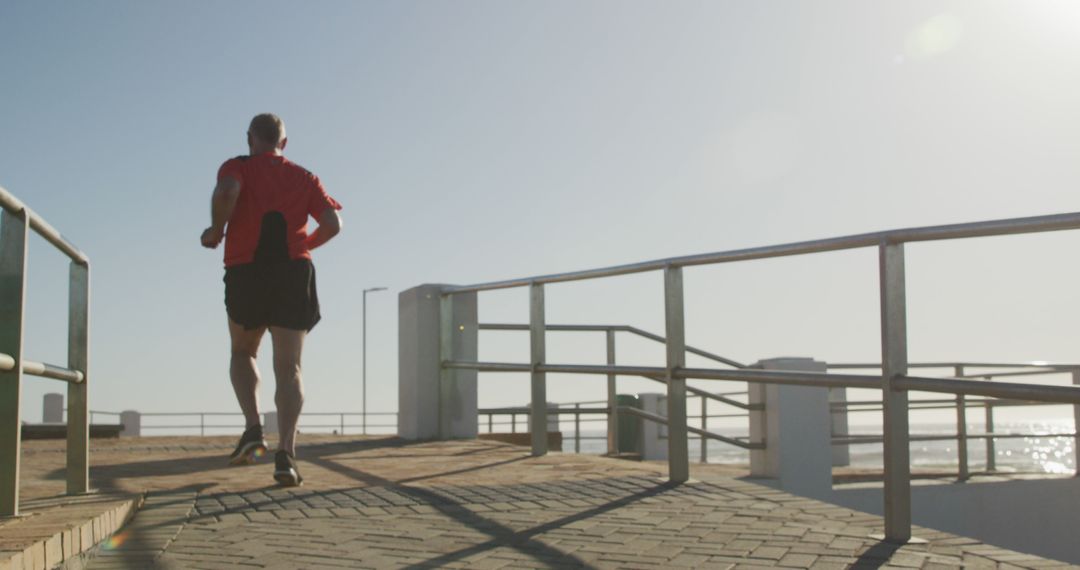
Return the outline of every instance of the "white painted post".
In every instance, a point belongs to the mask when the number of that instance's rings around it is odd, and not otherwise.
[[[669,460],[669,431],[667,426],[642,418],[640,434],[640,447],[643,460]],[[666,395],[658,393],[642,393],[638,395],[641,409],[645,412],[664,417],[668,417],[668,399]]]
[[[751,404],[764,408],[751,412],[756,425],[752,424],[752,441],[765,441],[765,449],[751,453],[751,471],[753,475],[775,479],[779,488],[803,496],[825,499],[832,489],[832,472],[831,419],[828,388],[755,383],[750,383]],[[765,370],[826,372],[826,363],[809,358],[775,358],[759,361],[753,367]]]
[[[9,356],[14,360],[13,369],[6,371],[0,370],[0,517],[19,515],[19,487],[21,444],[21,416],[20,412],[22,369],[28,223],[28,213],[24,210],[16,214],[0,209],[0,352]]]
[[[441,364],[444,360],[476,361],[477,355],[477,298],[475,292],[442,296],[443,285],[428,284],[413,288],[399,293],[399,386],[398,435],[408,440],[475,438],[478,430],[476,371],[444,369]]]
[[[279,430],[278,427],[278,413],[275,411],[263,413],[263,426],[264,434],[277,434]]]
[[[120,417],[120,422],[123,427],[120,433],[121,437],[137,437],[141,435],[141,415],[138,411],[132,410],[126,410],[121,412]]]
[[[885,539],[894,543],[907,543],[911,537],[910,444],[909,435],[909,408],[907,391],[894,387],[894,378],[908,374],[904,248],[902,244],[883,243],[879,249],[879,264],[881,297],[882,383],[884,443],[884,487]]]
[[[547,417],[547,432],[556,432],[561,431],[561,424],[560,426],[561,415],[556,412],[560,409],[560,404],[552,402],[548,402],[546,405],[548,412],[554,411],[556,413],[546,413]]]
[[[59,393],[49,393],[44,395],[43,400],[43,423],[50,424],[60,424],[64,423],[64,396]]]

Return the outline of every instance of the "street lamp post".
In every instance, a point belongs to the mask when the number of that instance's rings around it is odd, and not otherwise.
[[[366,403],[367,405],[366,388],[366,371],[367,367],[366,348],[366,297],[369,292],[385,291],[386,287],[373,287],[375,288],[364,289],[362,295],[363,300],[362,309],[362,434],[366,435],[367,420]]]

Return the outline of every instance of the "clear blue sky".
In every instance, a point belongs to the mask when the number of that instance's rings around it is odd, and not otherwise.
[[[361,288],[387,285],[392,291],[369,296],[369,410],[396,410],[396,292],[426,282],[467,283],[905,226],[1076,211],[1080,164],[1080,6],[1072,1],[584,2],[38,2],[10,0],[0,4],[0,183],[65,232],[94,262],[92,408],[152,411],[233,410],[219,253],[198,247],[217,166],[246,150],[243,133],[252,114],[272,110],[288,123],[290,158],[320,175],[330,193],[344,203],[345,232],[316,256],[325,318],[309,339],[305,364],[309,411],[359,410]],[[915,359],[1080,360],[1077,251],[1080,233],[911,246],[909,256],[911,357]],[[744,361],[781,355],[807,355],[831,362],[879,359],[875,253],[864,251],[687,270],[688,341]],[[628,323],[662,333],[661,276],[654,274],[549,288],[549,322]],[[27,357],[64,363],[66,263],[39,240],[32,243]],[[523,290],[482,296],[482,320],[524,322],[528,312]],[[552,360],[599,363],[603,358],[601,338],[556,337],[549,341]],[[520,404],[528,398],[525,378],[494,376],[481,381],[481,405]],[[604,389],[596,378],[553,378],[549,392],[556,401],[599,399]],[[505,361],[524,358],[527,339],[483,336],[482,356]],[[40,396],[58,385],[29,378],[24,389],[25,418],[40,418]],[[628,362],[659,362],[660,351],[627,343],[619,352]],[[627,390],[653,388],[627,381]],[[262,393],[271,402],[272,380]]]

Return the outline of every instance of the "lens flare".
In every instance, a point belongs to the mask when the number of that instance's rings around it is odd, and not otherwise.
[[[265,450],[261,448],[257,448],[254,453],[255,458],[260,458],[265,454]]]
[[[948,13],[942,13],[925,21],[908,34],[906,39],[903,59],[916,60],[927,59],[942,55],[955,49],[960,43],[964,34],[964,23],[955,15]]]
[[[106,541],[102,547],[105,550],[113,550],[120,547],[128,538],[128,531],[123,531],[112,536]]]

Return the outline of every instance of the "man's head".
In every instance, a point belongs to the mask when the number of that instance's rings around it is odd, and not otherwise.
[[[277,116],[271,113],[263,113],[254,117],[251,122],[247,133],[249,148],[252,154],[261,154],[267,152],[273,152],[280,153],[285,147],[287,143],[286,131],[283,121]]]

